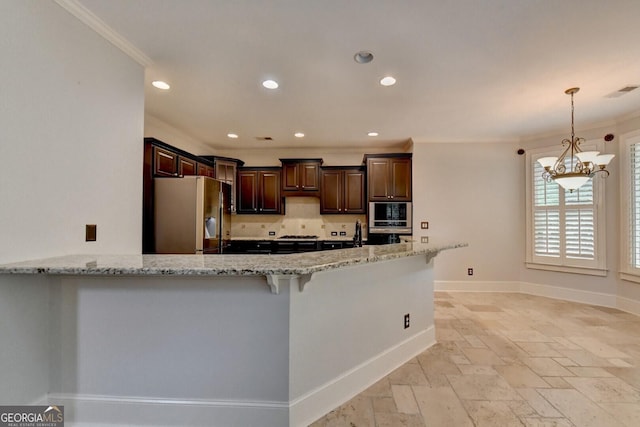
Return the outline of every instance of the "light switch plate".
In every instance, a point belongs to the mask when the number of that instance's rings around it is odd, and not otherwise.
[[[421,229],[428,229],[429,227],[429,222],[425,221],[424,221],[422,222],[421,223]]]
[[[429,243],[429,237],[427,236],[421,236],[421,243]]]

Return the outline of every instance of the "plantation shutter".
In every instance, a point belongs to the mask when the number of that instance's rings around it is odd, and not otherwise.
[[[533,181],[533,233],[534,255],[540,257],[564,259],[587,260],[594,260],[596,255],[595,212],[593,179],[578,189],[571,192],[564,189],[554,182],[548,183],[541,177],[544,169],[539,163],[535,162]],[[640,179],[640,146],[638,152],[638,175]],[[638,209],[638,224],[640,227],[640,199]],[[640,249],[640,230],[638,236],[638,246]],[[638,181],[638,190],[640,193],[640,181]],[[571,165],[567,164],[568,170]]]
[[[559,257],[561,244],[560,233],[559,187],[555,184],[548,184],[542,177],[543,167],[536,162],[534,169],[534,187],[533,191],[534,199],[533,231],[534,237],[534,251],[535,255],[540,256]]]
[[[630,145],[630,165],[631,169],[630,174],[630,184],[631,196],[630,208],[631,212],[629,212],[630,224],[629,230],[630,234],[629,238],[631,261],[631,265],[636,268],[640,268],[640,143],[635,143]]]

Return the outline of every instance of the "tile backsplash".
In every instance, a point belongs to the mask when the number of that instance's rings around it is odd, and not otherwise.
[[[360,219],[363,225],[363,233],[366,237],[366,215],[321,215],[319,198],[312,197],[289,197],[285,199],[286,207],[286,215],[233,215],[231,219],[231,234],[233,238],[269,238],[269,232],[275,232],[276,237],[284,235],[315,235],[322,239],[334,237],[331,232],[336,232],[336,236],[340,237],[340,232],[346,232],[346,238],[353,238],[356,220]]]

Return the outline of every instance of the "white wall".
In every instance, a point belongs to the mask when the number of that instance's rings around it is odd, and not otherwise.
[[[469,243],[469,247],[441,253],[435,261],[435,279],[439,281],[512,281],[517,279],[524,256],[523,216],[521,206],[524,202],[522,193],[524,188],[523,178],[524,156],[517,155],[517,145],[508,143],[426,143],[415,142],[413,148],[413,216],[414,238],[428,236],[431,241],[454,240]],[[429,221],[429,230],[420,230],[420,221]],[[474,276],[467,276],[467,268],[474,268]]]
[[[141,253],[141,218],[143,110],[144,106],[143,82],[144,74],[142,67],[53,2],[31,1],[0,2],[0,82],[0,158],[4,159],[0,173],[0,262],[38,258],[69,253]],[[85,224],[97,224],[98,242],[85,243]]]
[[[0,160],[0,263],[74,253],[141,253],[141,244],[143,96],[143,68],[52,1],[20,1],[0,1]],[[49,390],[49,281],[44,277],[0,276],[0,401],[4,404],[30,404],[43,397]],[[89,223],[98,225],[98,242],[85,242],[85,225]],[[16,308],[22,311],[18,318]]]

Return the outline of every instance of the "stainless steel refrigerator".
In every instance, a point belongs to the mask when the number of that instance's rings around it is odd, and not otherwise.
[[[164,254],[193,254],[222,253],[230,241],[230,215],[231,189],[230,185],[208,177],[200,176],[186,176],[179,178],[154,178],[154,211],[155,253]]]

